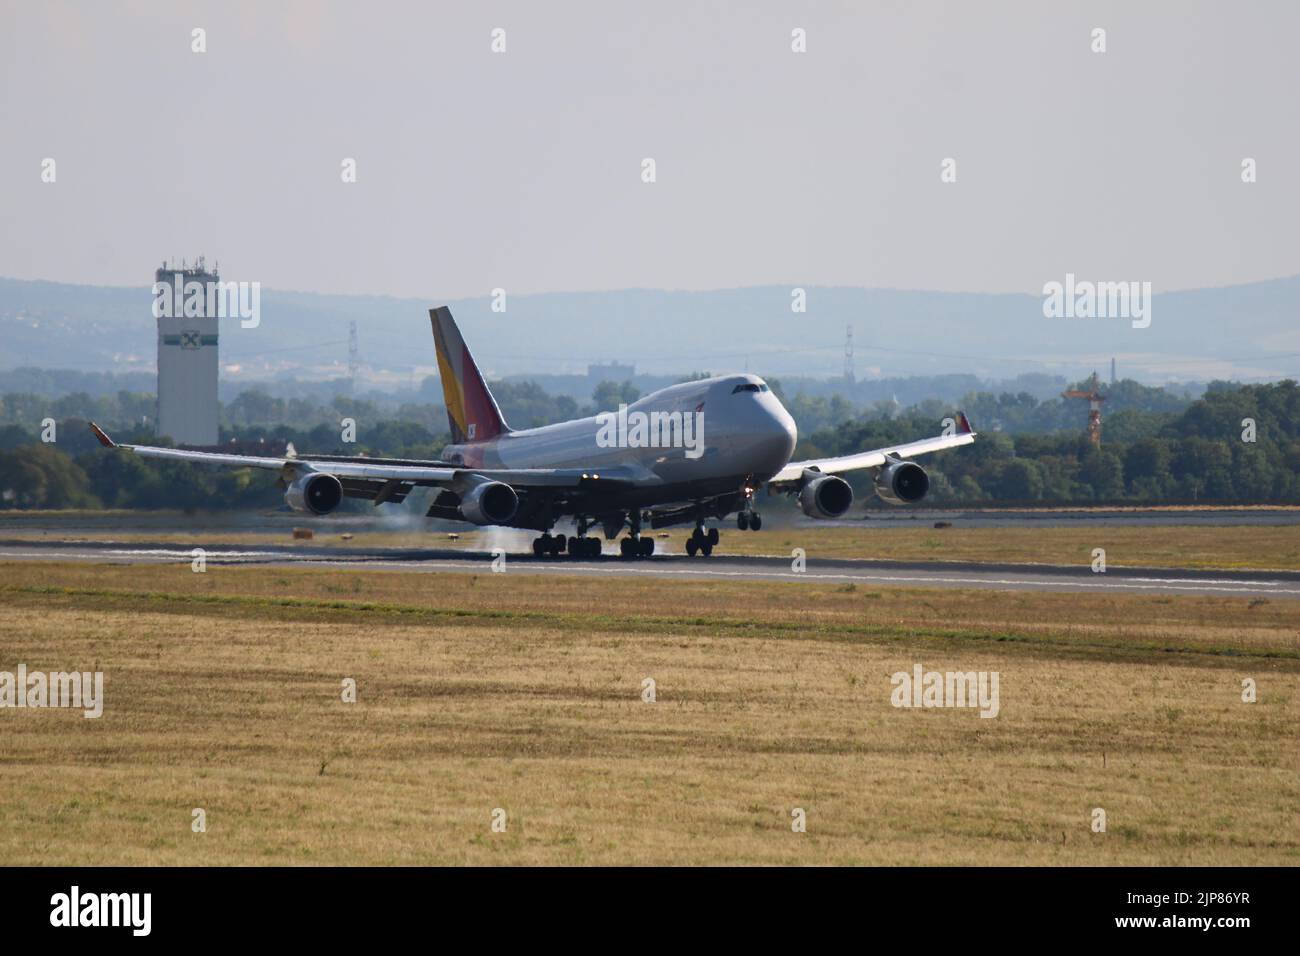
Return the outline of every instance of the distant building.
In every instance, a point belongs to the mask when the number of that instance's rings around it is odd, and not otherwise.
[[[204,294],[197,308],[198,315],[183,315],[184,309],[172,311],[182,314],[157,317],[158,410],[156,418],[158,435],[171,438],[178,445],[213,446],[218,443],[218,316],[207,314],[207,298]],[[182,284],[181,301],[187,285],[220,281],[217,271],[208,272],[201,256],[193,267],[168,267],[165,263],[155,272],[155,282],[176,300],[175,285]]]
[[[615,362],[601,364],[589,364],[587,374],[589,381],[595,384],[605,381],[616,382],[623,382],[632,380],[635,375],[635,365],[627,365]]]

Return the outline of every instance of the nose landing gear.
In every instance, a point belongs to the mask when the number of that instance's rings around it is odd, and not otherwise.
[[[753,504],[755,489],[747,485],[741,489],[744,496],[743,506],[737,515],[737,526],[739,530],[760,530],[762,523],[761,515],[754,510]]]

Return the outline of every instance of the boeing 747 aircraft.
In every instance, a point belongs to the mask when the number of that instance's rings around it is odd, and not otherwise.
[[[642,530],[692,522],[695,530],[685,545],[689,555],[710,555],[720,539],[715,522],[735,513],[739,530],[762,527],[754,496],[762,488],[794,495],[806,516],[832,520],[850,511],[854,492],[841,473],[868,468],[877,496],[894,505],[920,501],[929,489],[928,475],[913,457],[971,443],[976,436],[961,412],[943,435],[842,457],[790,462],[796,439],[796,424],[766,383],[756,375],[732,374],[677,384],[649,394],[628,406],[592,417],[524,430],[509,429],[447,307],[429,311],[453,441],[436,461],[322,455],[261,457],[115,443],[95,423],[90,426],[102,444],[145,457],[278,471],[291,509],[320,516],[336,510],[344,496],[397,504],[421,486],[437,490],[426,515],[484,526],[501,526],[540,531],[532,546],[536,555],[599,556],[602,545],[587,533],[596,526],[611,541],[627,530],[620,547],[623,557],[648,557],[654,553],[654,538]],[[571,515],[577,535],[550,534],[558,521]]]

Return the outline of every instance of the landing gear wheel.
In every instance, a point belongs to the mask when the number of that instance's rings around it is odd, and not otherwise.
[[[696,554],[699,547],[699,542],[696,537],[692,537],[687,540],[685,547],[688,555],[694,557]]]
[[[636,539],[630,538],[623,538],[620,542],[620,553],[623,558],[633,557],[636,552],[637,544]]]
[[[561,534],[554,538],[552,554],[557,556],[564,553],[567,548],[567,540],[565,535]]]
[[[647,536],[640,539],[640,556],[646,558],[653,556],[655,549],[655,543],[653,538]]]
[[[744,531],[749,529],[750,523],[750,517],[746,512],[742,511],[737,514],[737,526],[739,530]]]
[[[717,528],[710,528],[707,533],[706,538],[711,550],[712,546],[716,546],[719,541],[719,533]],[[705,551],[706,556],[710,551]]]
[[[700,552],[706,557],[711,555],[713,548],[713,543],[706,538],[700,545]]]
[[[567,546],[569,555],[574,558],[588,558],[599,554],[599,544],[597,539],[586,537],[573,536],[568,539]]]
[[[762,522],[761,515],[754,513],[750,516],[749,523],[750,530],[757,531],[761,529]]]
[[[544,556],[549,550],[549,545],[548,536],[544,535],[534,539],[532,546],[534,555],[539,558]]]

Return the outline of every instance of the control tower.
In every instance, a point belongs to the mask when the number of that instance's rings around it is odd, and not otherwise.
[[[218,442],[218,319],[216,306],[209,309],[208,284],[219,282],[218,270],[207,271],[204,257],[199,257],[191,267],[182,260],[179,267],[164,262],[154,275],[159,294],[171,296],[170,315],[157,316],[158,406],[156,420],[159,435],[169,437],[178,445],[215,446]],[[182,287],[179,296],[175,290],[178,284]]]

